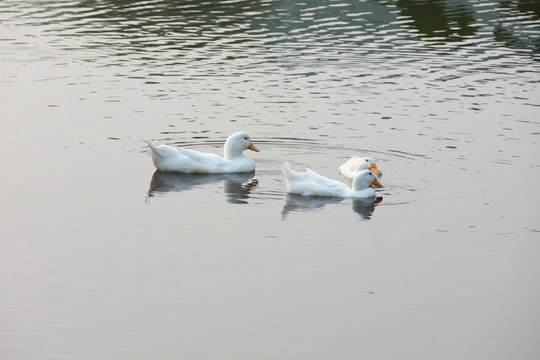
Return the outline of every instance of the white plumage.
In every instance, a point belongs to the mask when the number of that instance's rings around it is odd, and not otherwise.
[[[151,149],[151,155],[153,163],[158,170],[167,172],[188,173],[208,173],[212,174],[227,173],[238,173],[254,171],[255,165],[253,161],[242,153],[244,150],[249,149],[257,152],[259,151],[252,143],[249,135],[244,132],[236,132],[227,138],[224,147],[224,158],[217,155],[178,147],[178,148],[165,145],[157,145],[150,141],[148,143]]]
[[[286,189],[288,193],[306,196],[346,197],[353,198],[374,198],[376,194],[375,190],[369,186],[383,187],[376,178],[376,176],[371,170],[362,170],[354,176],[352,184],[352,189],[342,182],[324,177],[309,169],[302,173],[292,170],[286,162],[283,166],[283,171],[286,182]]]
[[[378,175],[378,178],[382,177],[382,174],[375,163],[375,159],[371,157],[361,157],[356,155],[351,157],[348,161],[342,164],[338,169],[339,173],[352,180],[356,174],[362,170],[366,170],[367,169],[371,170],[374,174]]]

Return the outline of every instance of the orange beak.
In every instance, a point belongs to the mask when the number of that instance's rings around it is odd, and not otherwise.
[[[369,170],[373,172],[373,173],[377,175],[382,176],[382,173],[378,168],[375,163],[372,163],[372,164]]]
[[[257,152],[259,152],[259,149],[256,148],[255,145],[254,145],[251,143],[248,148],[250,150]]]
[[[372,184],[372,187],[382,188],[384,186],[376,179],[375,179]]]

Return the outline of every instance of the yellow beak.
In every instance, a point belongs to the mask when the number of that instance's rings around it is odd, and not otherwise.
[[[372,164],[369,170],[373,172],[373,173],[377,175],[382,176],[382,173],[378,168],[375,163],[372,163]]]
[[[384,186],[376,179],[375,179],[372,184],[373,188],[374,187],[382,188]]]
[[[256,146],[251,143],[248,148],[250,150],[257,152],[259,152],[259,148],[258,150]]]

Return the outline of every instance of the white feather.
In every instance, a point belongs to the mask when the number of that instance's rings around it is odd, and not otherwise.
[[[307,169],[304,173],[297,172],[290,168],[288,164],[284,162],[283,171],[286,182],[286,189],[288,193],[306,196],[346,197],[355,198],[372,198],[376,196],[375,190],[369,187],[375,181],[376,177],[370,170],[363,170],[357,173],[353,180],[353,185],[352,189],[342,182],[322,176],[311,170]]]
[[[150,147],[152,160],[156,168],[161,171],[183,173],[238,173],[254,171],[255,165],[253,161],[242,153],[248,148],[253,150],[258,151],[251,142],[249,135],[243,132],[238,132],[231,135],[227,140],[224,147],[224,158],[217,155],[183,148],[177,148],[166,145],[157,145],[149,140],[148,144]]]

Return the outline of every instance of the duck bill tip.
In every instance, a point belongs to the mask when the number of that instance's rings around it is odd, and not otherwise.
[[[259,150],[255,145],[251,144],[250,144],[248,148],[250,150],[257,152],[259,152]]]
[[[375,179],[372,184],[372,186],[377,188],[381,188],[384,186],[376,179]]]

